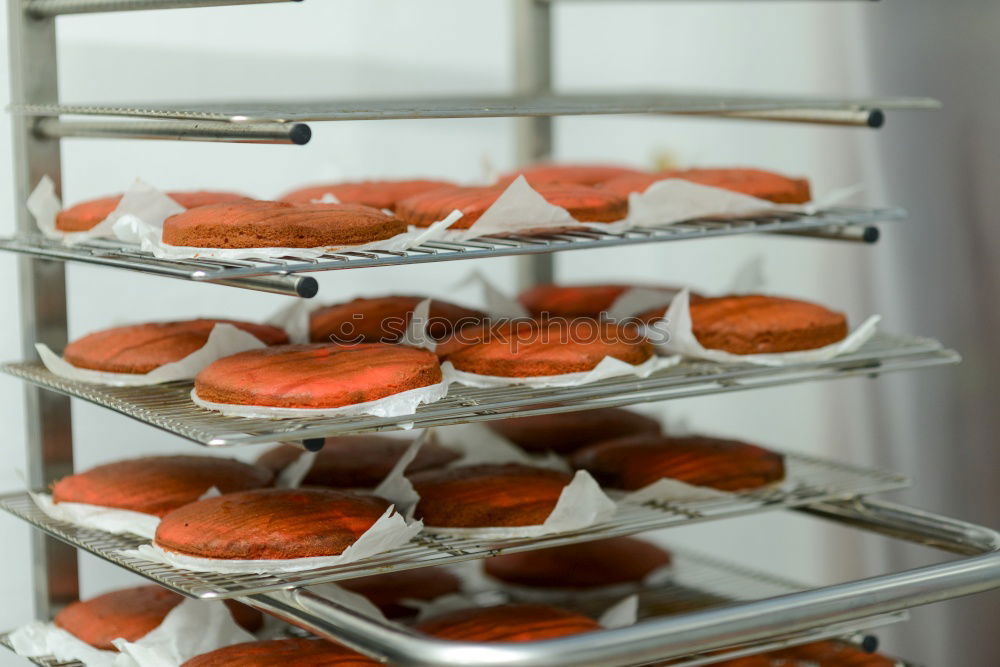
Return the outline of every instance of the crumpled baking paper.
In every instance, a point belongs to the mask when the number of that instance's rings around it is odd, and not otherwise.
[[[336,566],[358,561],[395,548],[407,542],[422,530],[422,522],[416,521],[408,524],[400,513],[396,512],[394,507],[389,507],[375,523],[340,555],[283,559],[216,559],[191,556],[165,550],[154,544],[140,546],[136,549],[119,551],[122,556],[140,559],[173,567],[194,571],[242,574],[253,573],[259,574],[293,572]]]
[[[612,629],[631,626],[636,623],[638,611],[638,595],[632,594],[619,601],[604,611],[598,621],[605,629]]]
[[[484,464],[496,464],[515,463],[548,468],[568,472],[570,468],[564,459],[553,452],[548,452],[540,455],[530,454],[482,423],[473,422],[429,429],[432,437],[438,444],[461,454],[461,458],[448,464],[448,467]]]
[[[39,509],[52,519],[87,528],[99,530],[115,534],[132,534],[149,539],[153,539],[157,527],[160,521],[160,517],[133,511],[81,503],[62,502],[54,503],[50,494],[30,493],[32,498]]]
[[[289,464],[278,473],[274,484],[275,488],[295,489],[299,487],[312,468],[318,453],[310,451],[303,450],[295,460]]]
[[[520,377],[491,376],[457,370],[449,360],[442,364],[442,370],[446,378],[464,385],[482,388],[522,385],[539,388],[546,387],[568,387],[592,383],[604,379],[629,375],[644,378],[657,371],[677,365],[682,359],[678,356],[659,357],[655,356],[637,365],[630,364],[613,357],[607,356],[590,371],[569,373],[546,376]]]
[[[616,510],[616,505],[601,489],[599,485],[587,471],[577,471],[572,480],[562,491],[555,507],[543,524],[526,526],[457,528],[451,527],[427,526],[425,531],[431,534],[461,537],[476,537],[490,540],[497,539],[534,537],[556,533],[575,531],[607,521],[613,516]]]
[[[114,237],[114,225],[121,217],[134,216],[148,221],[152,224],[160,225],[167,218],[186,209],[160,191],[138,179],[133,184],[123,195],[118,205],[107,218],[89,230],[78,232],[64,232],[56,228],[56,217],[62,208],[61,203],[55,193],[54,183],[50,177],[44,175],[25,203],[36,221],[38,227],[47,238],[61,240],[68,246],[100,237]]]
[[[430,323],[430,312],[431,298],[426,298],[419,302],[414,310],[400,344],[435,351],[438,342],[425,331]]]
[[[427,241],[442,238],[447,228],[462,216],[456,212],[426,228],[410,227],[407,231],[386,239],[362,244],[304,248],[202,248],[187,246],[175,246],[162,242],[163,223],[167,217],[159,218],[128,213],[119,217],[112,227],[114,235],[118,240],[139,245],[140,249],[162,259],[206,258],[223,259],[269,259],[285,257],[315,258],[330,253],[380,250],[399,252]],[[159,192],[157,198],[170,200],[165,193]]]
[[[842,340],[830,345],[815,349],[780,353],[739,355],[715,349],[709,349],[702,346],[693,333],[689,305],[689,291],[685,289],[675,297],[663,318],[649,326],[650,338],[661,352],[723,363],[746,363],[767,366],[781,366],[830,360],[839,355],[856,351],[873,336],[881,316],[873,315],[852,331]]]
[[[205,344],[196,351],[177,361],[165,364],[147,373],[137,374],[107,372],[75,367],[56,354],[44,344],[38,342],[35,346],[44,366],[55,375],[76,381],[113,386],[145,386],[180,380],[192,379],[203,369],[216,360],[242,352],[267,346],[250,333],[230,324],[220,323],[213,327]]]
[[[633,226],[659,227],[709,217],[741,217],[770,212],[798,212],[806,210],[800,205],[779,204],[728,190],[699,184],[676,178],[654,182],[644,193],[632,193],[629,197],[629,214],[627,219]]]
[[[309,300],[300,298],[293,298],[290,302],[278,310],[265,321],[266,324],[280,328],[286,331],[291,344],[306,344],[310,342],[309,327],[309,315],[316,306],[311,304]]]
[[[176,667],[192,657],[232,644],[254,641],[255,637],[237,625],[222,601],[185,600],[169,612],[160,625],[135,642],[119,639],[114,642],[121,652],[105,651],[90,646],[54,624],[35,621],[14,631],[9,638],[16,654],[26,657],[50,656],[62,661],[80,661],[88,667]]]
[[[431,437],[432,431],[428,429],[423,431],[419,437],[412,442],[384,479],[376,487],[373,492],[376,496],[381,497],[393,503],[408,521],[412,520],[414,511],[419,497],[411,483],[405,476],[404,472],[416,457],[425,441]]]
[[[50,494],[40,493],[29,493],[38,508],[52,519],[69,523],[82,527],[118,534],[132,534],[152,540],[161,517],[129,510],[82,503],[65,502],[55,503]],[[202,500],[220,495],[220,491],[213,485],[197,499]]]
[[[394,417],[414,414],[418,406],[435,402],[445,397],[448,393],[449,379],[445,376],[442,382],[401,392],[381,399],[332,408],[294,408],[217,403],[206,401],[198,397],[195,388],[191,392],[192,402],[205,409],[215,411],[227,416],[274,419],[309,417],[326,417],[364,415],[371,415],[381,417]]]
[[[368,598],[348,590],[334,583],[325,583],[307,586],[308,590],[328,600],[359,613],[371,619],[382,623],[393,624],[393,622],[388,620],[379,608],[372,603]]]

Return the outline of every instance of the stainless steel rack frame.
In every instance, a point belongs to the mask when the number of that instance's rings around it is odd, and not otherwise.
[[[257,419],[225,416],[199,407],[190,398],[192,384],[184,381],[144,387],[108,387],[69,380],[52,374],[38,362],[2,364],[0,370],[46,389],[89,401],[206,446],[224,446],[293,440],[304,441],[308,449],[318,449],[326,436],[425,427],[623,405],[829,379],[871,375],[958,362],[958,354],[929,339],[878,334],[856,352],[842,355],[831,360],[780,367],[756,366],[747,364],[686,361],[641,379],[624,376],[575,387],[559,388],[506,387],[482,389],[453,384],[447,397],[431,404],[420,406],[415,414],[396,417],[357,416],[280,419]]]
[[[510,95],[479,97],[333,102],[202,104],[154,106],[63,105],[59,101],[55,20],[59,14],[259,3],[263,0],[8,0],[16,218],[19,259],[23,359],[33,359],[35,342],[60,350],[67,342],[64,261],[70,258],[26,241],[36,229],[25,203],[32,188],[47,174],[61,190],[60,146],[63,137],[88,136],[305,143],[311,132],[305,122],[391,118],[518,117],[518,155],[523,163],[545,158],[552,154],[552,116],[588,114],[689,114],[726,119],[812,122],[875,127],[884,121],[884,110],[937,108],[937,101],[925,98],[833,99],[690,93],[583,94],[554,92],[552,70],[552,3],[548,0],[511,0],[515,28],[516,90]],[[984,528],[867,500],[817,502],[800,510],[899,537],[941,545],[970,557],[957,562],[676,616],[649,620],[635,626],[564,639],[505,646],[441,642],[372,623],[300,587],[240,598],[254,606],[298,618],[317,633],[395,662],[410,664],[548,665],[641,663],[833,627],[933,601],[983,590],[1000,584],[996,535]],[[570,410],[776,385],[807,380],[878,373],[958,361],[958,355],[931,341],[881,337],[857,354],[826,363],[779,370],[694,364],[640,382],[599,384],[546,396],[544,392],[455,392],[462,399],[439,403],[415,418],[428,425]],[[137,395],[67,383],[47,375],[34,364],[7,366],[8,371],[25,378],[29,488],[42,489],[74,469],[69,395],[79,396],[209,445],[296,438],[314,447],[324,435],[400,427],[399,422],[275,422],[235,428],[216,417],[193,414],[183,384],[152,388]],[[76,550],[69,542],[98,551],[98,546],[36,517],[29,519],[44,529],[32,532],[35,614],[48,619],[59,606],[78,598]],[[188,272],[187,279],[222,282],[305,296],[310,278],[285,270],[252,266],[238,277],[194,273],[206,266],[173,267]],[[526,284],[553,280],[552,252],[525,249],[521,275]],[[453,554],[447,544],[440,548],[414,547],[452,559],[483,557],[495,550]],[[131,268],[139,259],[108,256],[96,263]],[[822,228],[785,231],[843,237],[841,230]],[[639,508],[666,518],[670,511]],[[423,565],[403,559],[399,566]]]
[[[149,543],[147,539],[129,535],[116,535],[53,520],[38,508],[28,494],[20,493],[0,498],[0,507],[51,535],[185,595],[201,598],[228,598],[405,569],[455,563],[508,552],[517,552],[647,531],[662,528],[800,506],[825,500],[847,498],[905,487],[908,480],[898,475],[841,464],[786,452],[786,479],[780,486],[745,492],[717,499],[697,501],[651,502],[640,506],[624,504],[610,521],[580,531],[530,538],[494,540],[451,537],[427,530],[409,543],[383,554],[350,564],[284,574],[222,574],[188,571],[125,556],[118,552]]]
[[[666,241],[685,240],[753,233],[772,233],[872,243],[878,239],[879,233],[873,223],[905,219],[905,212],[898,208],[874,209],[832,208],[810,214],[788,213],[732,219],[703,219],[661,227],[637,227],[621,233],[609,233],[597,229],[531,236],[486,236],[464,241],[440,241],[428,242],[403,251],[382,250],[331,252],[315,258],[293,256],[269,260],[159,259],[135,246],[115,241],[95,240],[70,246],[38,235],[0,239],[0,249],[48,259],[80,262],[199,282],[205,282],[310,298],[318,292],[318,283],[313,277],[299,275],[310,272],[546,253],[570,250],[612,247]]]
[[[949,598],[980,592],[1000,585],[1000,536],[992,530],[903,506],[863,498],[812,505],[802,511],[864,529],[966,555],[962,559],[891,574],[683,614],[646,619],[632,626],[550,640],[519,643],[491,644],[439,640],[371,620],[304,587],[241,598],[254,607],[292,617],[318,635],[334,639],[390,663],[417,666],[456,664],[526,666],[640,664],[731,647],[905,609]]]

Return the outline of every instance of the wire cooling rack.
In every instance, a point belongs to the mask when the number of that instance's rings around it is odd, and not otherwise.
[[[522,551],[635,533],[681,524],[743,515],[773,509],[795,507],[823,500],[848,498],[907,486],[908,480],[902,476],[794,454],[786,454],[786,480],[779,485],[702,501],[678,502],[652,502],[642,505],[623,505],[610,521],[580,531],[533,538],[490,540],[437,535],[430,531],[422,533],[405,545],[369,559],[338,566],[284,574],[221,574],[188,571],[123,556],[120,552],[149,542],[136,536],[118,535],[79,527],[52,519],[42,512],[25,492],[0,498],[0,507],[25,520],[49,534],[183,594],[198,598],[227,598],[431,565],[443,565],[492,556],[504,552]]]
[[[322,438],[344,434],[440,426],[450,424],[623,405],[811,381],[871,374],[958,362],[960,356],[931,339],[883,334],[878,334],[856,352],[827,361],[776,368],[744,364],[687,361],[644,378],[617,377],[577,387],[559,388],[504,387],[484,389],[453,385],[446,399],[418,407],[416,414],[397,417],[356,416],[323,418],[263,419],[228,417],[199,407],[190,400],[191,382],[177,382],[145,387],[108,387],[64,379],[49,372],[39,362],[0,364],[0,370],[51,390],[89,401],[206,446],[221,446],[303,440],[310,449],[321,446]]]

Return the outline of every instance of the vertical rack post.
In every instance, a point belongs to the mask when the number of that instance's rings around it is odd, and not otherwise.
[[[514,40],[516,92],[520,94],[540,94],[552,91],[552,3],[539,0],[515,0],[514,5],[513,34]],[[550,158],[553,148],[552,117],[541,117],[516,118],[517,147],[516,156],[519,163],[523,164]],[[554,281],[554,258],[551,253],[524,256],[518,259],[520,288]]]
[[[55,19],[29,17],[22,0],[8,0],[8,20],[11,78],[11,100],[14,105],[58,103],[57,55]],[[55,349],[62,349],[67,342],[66,287],[63,262],[19,257],[20,320],[24,358],[35,357],[34,343],[43,342]],[[26,390],[26,419],[28,482],[33,489],[43,488],[56,479],[73,471],[73,459],[70,402],[67,397],[29,386]],[[58,140],[43,138],[35,133],[33,118],[14,113],[12,117],[12,141],[15,179],[14,200],[18,233],[34,231],[34,222],[26,208],[27,195],[44,174],[50,176],[61,191],[60,145]],[[61,606],[78,598],[77,558],[75,548],[32,530],[33,580],[36,616],[46,620]]]

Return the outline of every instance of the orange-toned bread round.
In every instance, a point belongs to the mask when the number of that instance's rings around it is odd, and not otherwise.
[[[553,451],[562,454],[567,454],[587,445],[606,440],[638,434],[658,434],[662,430],[658,420],[626,410],[615,408],[600,408],[582,411],[533,416],[487,422],[489,428],[523,449],[533,452]]]
[[[418,473],[408,476],[420,498],[415,513],[428,527],[471,528],[537,525],[543,523],[555,507],[562,491],[572,480],[572,474],[549,469],[511,463],[507,464],[480,464],[454,467]]]
[[[552,164],[544,163],[523,168],[504,175],[498,181],[498,185],[508,185],[518,177],[523,175],[531,186],[565,183],[588,186],[595,186],[612,179],[630,175],[642,174],[643,172],[630,168],[620,166],[599,164]]]
[[[273,326],[230,320],[199,319],[181,321],[148,323],[118,327],[94,332],[74,341],[67,345],[63,353],[64,359],[75,367],[107,372],[141,374],[147,373],[165,364],[180,360],[204,346],[215,324],[229,324],[249,333],[268,345],[286,344],[289,340],[286,331]]]
[[[183,663],[181,667],[365,667],[381,664],[344,646],[323,640],[306,638],[291,638],[243,643],[228,646],[190,659]]]
[[[366,181],[334,183],[307,187],[295,190],[284,195],[280,200],[293,203],[312,203],[321,201],[325,196],[331,196],[341,203],[350,204],[359,204],[379,209],[395,210],[396,204],[401,200],[432,190],[453,186],[452,183],[435,180],[370,180]]]
[[[397,619],[415,616],[418,610],[405,604],[404,600],[430,601],[441,596],[461,592],[461,580],[442,567],[404,570],[383,574],[344,580],[337,582],[341,587],[366,597],[390,619]]]
[[[442,375],[435,352],[399,345],[373,343],[354,345],[320,344],[280,346],[248,351],[218,360],[201,371],[195,379],[195,388],[199,399],[216,403],[298,408],[333,408],[376,400],[409,390],[440,383]]]
[[[432,618],[417,625],[417,630],[442,639],[476,642],[517,642],[550,639],[600,630],[601,626],[595,621],[585,616],[555,607],[539,604],[507,604],[494,607],[463,609]]]
[[[55,503],[71,502],[123,509],[161,517],[182,506],[195,501],[214,486],[223,494],[266,487],[272,482],[273,474],[266,468],[229,459],[215,457],[178,455],[146,457],[101,465],[86,471],[62,478],[53,485],[52,494]]]
[[[390,296],[374,298],[358,298],[348,302],[319,308],[310,314],[310,340],[314,342],[332,342],[343,343],[376,342],[393,343],[399,341],[405,333],[415,309],[424,297],[404,296]],[[481,312],[436,299],[431,301],[426,329],[431,336],[437,339],[446,337],[453,331],[463,327],[482,323],[486,315]]]
[[[427,228],[436,221],[444,219],[454,210],[462,211],[463,215],[450,229],[468,229],[504,192],[503,188],[493,187],[456,187],[428,192],[399,201],[396,214],[408,224]],[[572,217],[581,222],[613,222],[626,217],[628,204],[626,199],[609,191],[578,185],[558,184],[538,185],[535,190],[550,203],[566,209]]]
[[[302,485],[335,488],[373,488],[381,482],[409,447],[413,440],[374,435],[356,435],[327,438],[322,449],[317,454],[311,468],[302,481]],[[435,442],[425,442],[406,469],[410,473],[439,468],[459,458],[459,454]],[[282,444],[262,454],[256,461],[257,465],[267,468],[277,474],[294,461],[302,454],[302,449],[293,445]]]
[[[519,301],[534,318],[543,316],[568,318],[585,317],[597,319],[610,308],[621,295],[633,288],[659,292],[663,293],[663,303],[667,305],[682,288],[674,287],[616,284],[567,285],[544,284],[527,289],[518,296]],[[699,295],[691,294],[691,301],[699,300]]]
[[[844,339],[848,332],[846,315],[813,303],[794,299],[760,295],[738,295],[705,299],[691,303],[690,308],[693,334],[704,347],[739,354],[777,353],[821,348]]]
[[[701,436],[677,437],[650,435],[640,435],[598,443],[579,450],[572,455],[572,464],[577,468],[589,471],[601,485],[628,490],[640,489],[663,478],[675,479],[695,486],[705,486],[727,491],[737,491],[755,488],[783,479],[785,474],[783,456],[761,447],[740,441]]]
[[[389,507],[389,502],[377,497],[326,489],[263,489],[223,495],[188,504],[164,516],[156,531],[155,544],[168,551],[204,558],[251,560],[261,559],[270,560],[339,555],[375,523]]]
[[[121,201],[123,195],[115,195],[82,202],[60,212],[56,217],[55,228],[67,232],[77,232],[91,229],[110,215]],[[246,196],[234,193],[211,191],[179,191],[166,194],[181,206],[187,209],[208,205],[246,200]]]
[[[457,370],[489,376],[518,377],[546,376],[593,370],[605,357],[612,357],[633,365],[641,364],[653,356],[653,348],[636,327],[612,324],[584,318],[571,320],[555,320],[539,322],[520,322],[504,328],[484,342],[470,344],[448,354],[447,358]]]
[[[653,183],[670,178],[680,179],[699,184],[724,189],[777,203],[788,203],[793,204],[809,202],[811,198],[810,187],[808,179],[786,177],[780,174],[757,169],[738,168],[702,169],[672,170],[648,174],[631,174],[608,180],[598,187],[625,197],[634,192],[639,193],[645,192]]]
[[[66,607],[55,616],[54,623],[82,641],[101,650],[117,651],[112,642],[120,638],[130,642],[138,640],[160,625],[169,612],[183,601],[183,597],[157,585],[148,585],[112,591],[85,601],[74,602]],[[236,622],[250,632],[256,632],[263,624],[263,615],[259,611],[228,599],[226,604]]]
[[[583,589],[641,582],[650,573],[671,563],[670,553],[647,542],[625,537],[613,538],[518,553],[506,554],[483,560],[484,570],[488,575],[505,583],[536,588],[559,589]]]
[[[239,202],[198,207],[170,217],[163,224],[162,241],[169,245],[214,248],[257,248],[278,247],[305,248],[362,244],[389,238],[406,231],[406,225],[399,219],[380,210],[357,204],[313,204],[248,200]]]
[[[713,667],[894,667],[898,661],[876,653],[869,653],[849,644],[835,641],[821,641],[798,646],[794,646],[758,655],[712,663]]]

